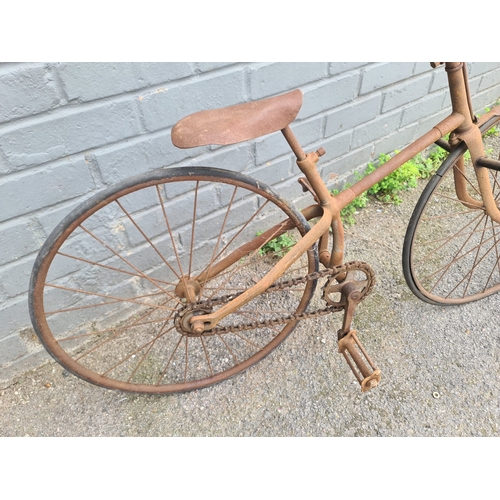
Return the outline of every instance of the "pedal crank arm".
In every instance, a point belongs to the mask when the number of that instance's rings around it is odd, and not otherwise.
[[[367,354],[356,335],[356,331],[352,330],[346,335],[338,341],[339,352],[345,357],[348,364],[361,386],[362,393],[376,387],[380,381],[381,377],[381,372],[376,366]]]
[[[344,312],[342,328],[337,332],[338,336],[338,340],[346,336],[351,330],[351,325],[354,314],[355,309],[359,303],[361,298],[361,295],[357,288],[354,284],[348,282],[341,286],[341,291],[342,297],[344,304]]]

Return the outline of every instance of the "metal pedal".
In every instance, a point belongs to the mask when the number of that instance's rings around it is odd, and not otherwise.
[[[369,357],[356,336],[356,331],[352,330],[338,341],[339,353],[342,353],[361,386],[362,393],[376,387],[380,381],[381,377],[381,372]]]

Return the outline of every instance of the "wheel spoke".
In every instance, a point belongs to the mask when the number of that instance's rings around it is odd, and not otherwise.
[[[56,253],[62,256],[83,262],[89,264],[93,266],[98,266],[110,270],[130,275],[130,276],[137,277],[141,279],[145,279],[144,275],[121,269],[106,265],[86,259],[72,255],[61,252]],[[162,285],[175,286],[175,283],[165,281],[150,277],[149,280],[152,280]]]
[[[183,338],[184,337],[180,336],[177,343],[162,372],[155,384],[157,387],[165,376],[172,361],[180,345]]]
[[[454,168],[455,172],[456,171],[464,178],[467,183],[477,195],[481,198],[481,194],[479,188],[477,188],[475,184],[472,183],[468,176],[466,176],[464,172],[455,165]]]
[[[45,313],[47,316],[61,313],[70,312],[78,310],[88,309],[103,306],[119,303],[124,301],[116,299],[117,300],[112,300],[95,304],[88,305],[84,306],[73,307],[52,311],[48,311]],[[135,297],[141,299],[147,297],[155,296],[159,295],[158,293],[156,294],[149,294]]]
[[[149,245],[150,245],[160,258],[170,269],[179,279],[179,276],[154,244],[128,212],[118,200],[115,201],[121,209],[132,223],[145,239]],[[158,190],[158,185],[156,188],[160,197],[160,201],[162,202],[162,208],[164,208],[162,200]],[[172,244],[174,244],[173,239],[171,235],[172,240]],[[169,232],[170,234],[170,227]],[[181,274],[182,276],[182,269]]]
[[[443,241],[443,243],[438,247],[433,250],[429,253],[423,256],[415,262],[421,262],[428,259],[433,255],[445,247],[451,242],[456,239],[463,236],[469,235],[466,240],[462,245],[460,249],[456,252],[455,257],[464,247],[474,234],[482,232],[480,231],[475,231],[480,224],[482,219],[481,217],[477,222],[477,223],[473,230],[468,233],[462,233],[466,228],[478,219],[472,220],[470,224],[468,224],[461,229],[457,231],[454,235],[444,238],[440,238],[436,240],[431,240],[426,244]],[[439,272],[439,270],[435,272]]]
[[[125,258],[112,248],[90,231],[86,229],[83,225],[80,225],[81,230],[82,229],[97,241],[100,243],[110,251],[124,262],[131,267],[144,278],[165,293],[168,294],[169,292],[162,287],[152,279],[148,276],[142,272]]]
[[[189,337],[187,336],[185,336],[185,362],[184,381],[186,384],[187,380],[187,376],[189,363],[188,352],[188,345]]]
[[[498,247],[499,244],[497,240],[497,235],[494,224],[493,220],[490,219],[491,229],[494,239],[494,245],[496,257],[496,266],[492,266],[492,269],[487,281],[483,290],[483,292],[487,289],[490,283],[492,277],[494,273],[495,269],[497,269],[497,273],[500,278],[500,257]]]
[[[442,269],[448,270],[452,265],[469,256],[480,249],[482,244],[489,242],[494,237],[490,237],[481,243],[471,248],[465,252],[459,255],[459,254],[465,246],[470,238],[468,239],[451,259],[449,263],[440,268],[427,277],[431,277],[439,273]]]
[[[164,332],[163,331],[165,327],[166,321],[161,328],[159,334],[154,338],[146,343],[141,345],[114,364],[111,368],[102,373],[102,375],[106,375],[133,357],[146,348],[147,350],[130,376],[126,381],[130,381],[133,376],[136,372],[139,366],[144,360],[147,355],[157,340],[170,331],[175,327],[171,327],[171,328]]]
[[[192,264],[193,252],[195,236],[195,229],[197,217],[196,218],[197,208],[197,202],[199,185],[199,181],[197,181],[196,184],[194,197],[193,208],[192,230],[191,235],[190,253],[189,262],[188,276],[191,276],[192,268]]]
[[[413,214],[405,240],[403,255],[403,268],[406,280],[410,288],[418,297],[431,303],[444,304],[453,304],[466,303],[500,291],[500,248],[499,225],[489,217],[482,206],[473,207],[473,201],[481,206],[482,198],[474,169],[469,160],[463,162],[458,156],[458,150],[452,152],[441,168],[439,176],[434,176],[424,190]],[[489,179],[494,199],[500,200],[500,184],[498,173],[490,171]],[[470,199],[470,203],[459,199],[460,198]],[[490,138],[485,138],[486,145]]]
[[[218,337],[225,346],[227,350],[231,355],[232,356],[234,361],[234,365],[238,365],[239,363],[237,357],[233,351],[224,339],[223,335],[217,334]]]
[[[74,335],[67,337],[58,339],[58,343],[65,342],[70,342],[79,339],[87,337],[93,337],[102,335],[107,333],[114,332],[118,330],[118,334],[119,334],[128,329],[133,328],[138,326],[142,326],[154,324],[159,322],[168,321],[174,318],[174,314],[166,318],[162,317],[158,319],[141,322],[143,321],[140,321],[146,317],[153,315],[152,314],[157,311],[152,310],[147,312],[134,321],[130,324],[125,326],[115,327],[108,328],[103,330],[97,330],[87,333]]]
[[[479,258],[480,250],[483,244],[487,223],[487,219],[485,216],[484,221],[484,227],[483,231],[481,235],[480,243],[477,245],[477,249],[473,264],[471,269],[457,285],[448,295],[449,297],[455,289],[465,280],[466,276],[469,278],[463,294],[464,297],[470,284],[473,272],[479,264],[489,252],[489,249],[480,260]]]
[[[177,249],[177,246],[174,239],[169,221],[167,215],[163,200],[159,188],[157,184],[156,189],[157,193],[160,203],[163,215],[165,222],[172,244],[176,260],[179,268],[180,276],[169,266],[174,273],[179,279],[183,279],[185,285],[186,281],[182,269],[182,267]]]
[[[231,244],[248,226],[266,206],[269,202],[269,200],[266,200],[262,205],[245,223],[240,229],[230,240],[218,254],[215,260],[219,258],[226,250]],[[205,269],[201,274],[202,276],[205,272]]]
[[[108,299],[112,299],[118,302],[132,303],[143,306],[148,307],[165,310],[173,311],[176,309],[169,308],[151,303],[145,303],[129,298],[122,298],[110,295],[103,294],[96,292],[85,291],[83,290],[66,287],[49,283],[46,283],[45,287],[49,287],[68,291],[74,293],[78,293],[87,295],[100,297]]]
[[[205,343],[203,336],[201,336],[200,339],[204,352],[208,367],[209,367],[210,373],[212,377],[214,376],[214,372],[211,365],[210,360]]]
[[[219,232],[218,238],[214,248],[210,263],[207,269],[207,275],[211,269],[214,262],[221,239],[225,229],[229,214],[235,198],[238,187],[235,186],[233,193],[229,202],[223,222],[221,228]],[[200,299],[203,295],[204,288],[206,281],[204,280],[197,298]]]
[[[104,346],[112,341],[116,339],[123,334],[126,330],[130,328],[139,326],[143,324],[148,324],[146,323],[141,323],[138,321],[147,315],[143,315],[136,323],[128,326],[117,329],[110,329],[115,332],[112,336],[104,340],[83,353],[75,359],[80,360],[88,356]],[[167,318],[167,322],[168,320],[171,318]],[[153,323],[159,323],[157,321]],[[162,320],[165,321],[165,319]]]
[[[66,219],[67,228],[60,232],[46,245],[32,301],[42,305],[34,313],[37,319],[37,331],[55,358],[72,372],[97,385],[134,392],[167,393],[196,389],[221,381],[240,372],[269,354],[293,329],[296,322],[268,326],[264,319],[305,312],[316,283],[302,284],[273,292],[273,300],[259,296],[221,320],[226,334],[196,335],[188,329],[190,318],[215,311],[232,296],[243,293],[263,278],[278,261],[280,254],[261,256],[259,251],[264,242],[251,234],[258,225],[267,225],[266,241],[292,228],[302,237],[308,228],[298,211],[289,207],[269,189],[239,174],[206,168],[165,168],[165,179],[158,179],[158,171],[144,176],[144,180],[134,185],[125,184],[95,197],[92,204],[87,202]],[[318,270],[317,253],[306,252],[279,278],[285,281]],[[188,285],[201,303],[191,303],[184,296]],[[211,201],[220,209],[208,217]]]
[[[489,253],[494,247],[494,245],[489,248],[478,261],[479,252],[481,249],[484,242],[482,242],[468,252],[469,253],[476,253],[476,256],[471,268],[450,292],[448,295],[449,296],[468,278],[469,278],[463,294],[464,297],[468,288],[473,273],[476,269],[479,264],[483,261],[483,259],[487,257]],[[487,242],[488,241],[493,238],[488,238]],[[465,257],[466,253],[461,258]]]
[[[440,246],[436,247],[429,253],[423,256],[420,260],[424,260],[428,258],[438,251],[445,247],[448,244],[459,238],[463,237],[466,233],[464,231],[471,224],[477,220],[475,218],[471,223],[461,229],[455,234],[448,236],[440,238],[433,239],[423,243],[427,246],[436,244],[440,244]],[[467,234],[474,236],[482,233],[482,229],[477,231],[472,231]]]
[[[235,275],[237,273],[241,271],[243,267],[246,267],[246,265],[250,265],[251,262],[254,257],[259,254],[260,249],[268,242],[275,238],[272,236],[265,241],[257,248],[247,256],[248,264],[242,264],[241,262],[236,266],[234,268],[230,269],[228,274],[219,286],[208,298],[212,298],[221,288],[226,286],[226,285]],[[217,277],[220,279],[224,275],[220,273]],[[280,231],[277,229],[274,234],[276,234]]]
[[[253,347],[254,347],[260,351],[262,348],[263,347],[259,346],[242,335],[238,332],[234,332],[234,334],[245,342]]]

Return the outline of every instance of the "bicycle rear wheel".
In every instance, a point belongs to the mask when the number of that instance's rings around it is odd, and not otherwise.
[[[403,246],[403,271],[408,286],[417,297],[432,304],[450,305],[467,303],[483,298],[500,290],[500,226],[488,217],[482,207],[464,203],[458,198],[455,188],[455,176],[465,179],[468,195],[480,206],[481,198],[474,170],[468,159],[465,144],[460,144],[448,157],[423,191],[410,220]],[[500,173],[490,170],[490,180],[495,198],[500,205]],[[488,156],[498,158],[498,137],[491,141],[485,140],[485,150],[495,146],[495,152],[488,151]],[[484,135],[498,123],[498,119],[486,123],[482,131]],[[460,159],[464,159],[464,168],[460,167]]]
[[[259,296],[221,322],[224,332],[199,336],[187,331],[190,317],[211,312],[253,285],[265,275],[285,250],[278,248],[274,256],[265,241],[250,251],[234,253],[259,233],[287,220],[290,226],[285,243],[294,244],[310,229],[304,217],[269,187],[241,174],[218,169],[198,167],[194,168],[163,168],[126,181],[87,200],[57,226],[40,251],[33,270],[30,288],[30,312],[35,330],[46,349],[66,369],[87,381],[106,388],[143,393],[167,393],[198,389],[229,378],[261,360],[291,333],[298,320],[271,326],[270,319],[304,312],[314,291],[315,281]],[[317,251],[309,251],[297,260],[281,279],[301,276],[318,270]],[[219,266],[228,255],[231,265]],[[185,295],[187,283],[192,291]],[[272,234],[266,241],[275,241]]]

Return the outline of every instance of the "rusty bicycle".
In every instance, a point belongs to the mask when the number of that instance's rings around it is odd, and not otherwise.
[[[353,312],[374,286],[374,272],[365,262],[344,262],[344,235],[340,211],[362,193],[434,143],[450,154],[425,188],[410,220],[404,243],[403,272],[410,289],[423,301],[444,305],[461,304],[487,296],[500,290],[499,180],[500,160],[485,154],[482,136],[500,122],[500,105],[477,119],[472,108],[465,63],[432,63],[436,67],[444,64],[448,77],[452,107],[451,114],[401,152],[347,189],[333,196],[315,169],[323,149],[305,154],[290,128],[302,104],[302,91],[296,90],[274,97],[215,110],[200,111],[179,121],[172,130],[172,142],[179,148],[232,144],[280,131],[297,158],[302,189],[310,194],[315,202],[299,211],[274,189],[242,173],[208,167],[164,167],[127,180],[100,192],[80,205],[57,226],[42,247],[34,265],[30,286],[30,312],[35,331],[48,352],[68,371],[100,387],[143,393],[169,393],[202,388],[236,375],[268,355],[290,334],[300,320],[338,312],[344,314],[338,334],[339,348],[365,392],[379,384],[381,373],[364,349],[352,327]]]

